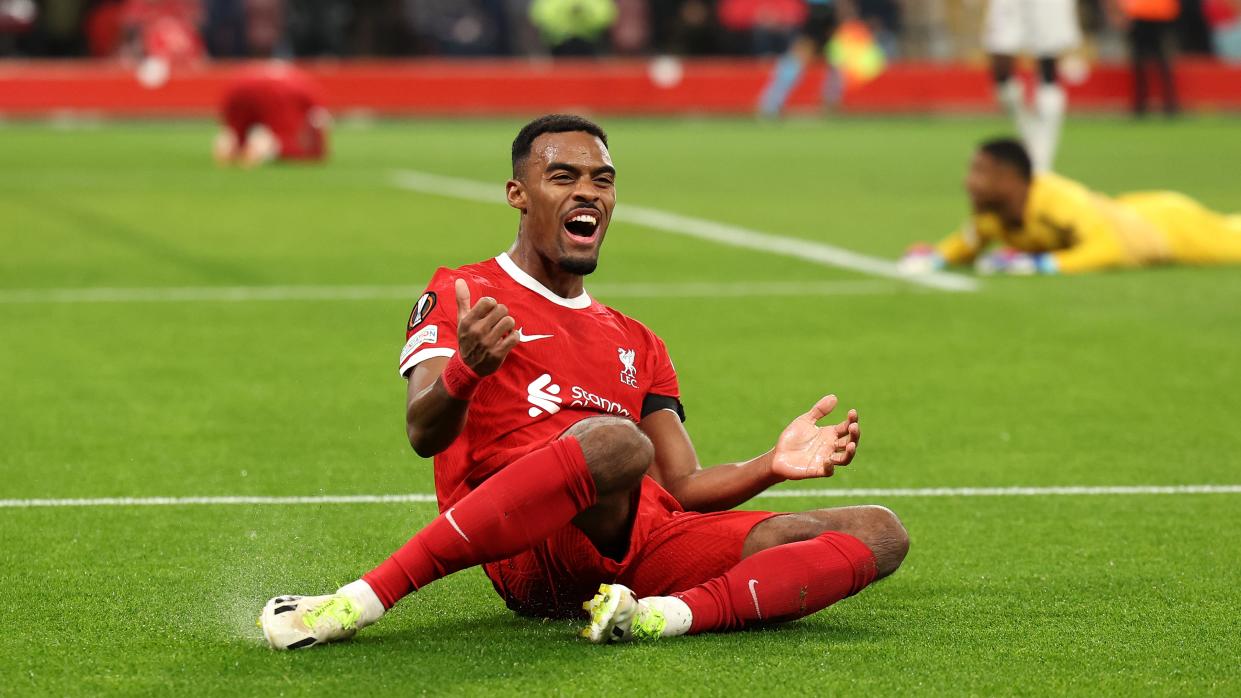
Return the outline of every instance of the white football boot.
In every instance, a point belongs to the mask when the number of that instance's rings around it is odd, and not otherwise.
[[[271,648],[278,650],[291,650],[307,648],[320,644],[348,639],[356,633],[361,615],[360,605],[352,599],[342,594],[333,594],[318,596],[280,596],[272,598],[264,607],[258,622]]]
[[[601,584],[598,593],[582,607],[590,614],[590,624],[580,632],[580,636],[597,644],[638,640],[651,640],[685,634],[689,629],[693,618],[687,605],[676,597],[647,597],[640,599],[626,586],[619,584]]]

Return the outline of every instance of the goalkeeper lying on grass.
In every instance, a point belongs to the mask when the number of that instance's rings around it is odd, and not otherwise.
[[[1078,273],[1108,268],[1133,267],[1172,263],[1199,264],[1241,264],[1241,215],[1221,215],[1182,194],[1169,191],[1130,193],[1111,198],[1092,191],[1078,183],[1052,173],[1032,174],[1031,162],[1025,148],[1014,139],[996,139],[982,143],[972,158],[965,182],[973,213],[965,226],[934,246],[923,243],[912,246],[899,265],[908,274],[928,273],[948,265],[974,264],[980,274]],[[985,251],[992,242],[1002,243],[1000,250]]]

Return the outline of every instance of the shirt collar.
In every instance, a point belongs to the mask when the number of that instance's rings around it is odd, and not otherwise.
[[[507,253],[502,253],[495,258],[500,267],[517,283],[556,304],[571,309],[584,309],[590,307],[592,300],[584,289],[581,294],[573,298],[564,298],[556,294],[524,271],[511,259]]]

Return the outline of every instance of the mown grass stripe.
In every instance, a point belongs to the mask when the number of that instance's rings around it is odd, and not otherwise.
[[[300,286],[225,286],[128,288],[122,287],[98,287],[0,290],[0,304],[114,303],[314,301],[335,301],[413,299],[422,294],[424,287],[393,285],[347,285],[327,286],[304,285]],[[878,295],[923,290],[884,280],[837,280],[833,281],[775,281],[602,283],[589,285],[587,289],[592,295],[605,299],[624,297],[718,297]]]

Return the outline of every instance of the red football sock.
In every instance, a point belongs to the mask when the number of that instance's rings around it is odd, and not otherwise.
[[[381,565],[361,577],[371,586],[386,608],[390,608],[405,595],[451,573],[479,564],[508,558],[544,540],[597,500],[595,486],[580,445],[575,437],[564,437],[515,461],[488,479],[421,530]]]
[[[809,540],[786,544],[763,550],[746,558],[724,574],[679,594],[673,594],[688,605],[693,615],[689,633],[734,630],[756,623],[788,621],[810,615],[846,597],[856,593],[873,581],[876,575],[875,558],[869,548],[855,537],[839,532],[831,531]]]

